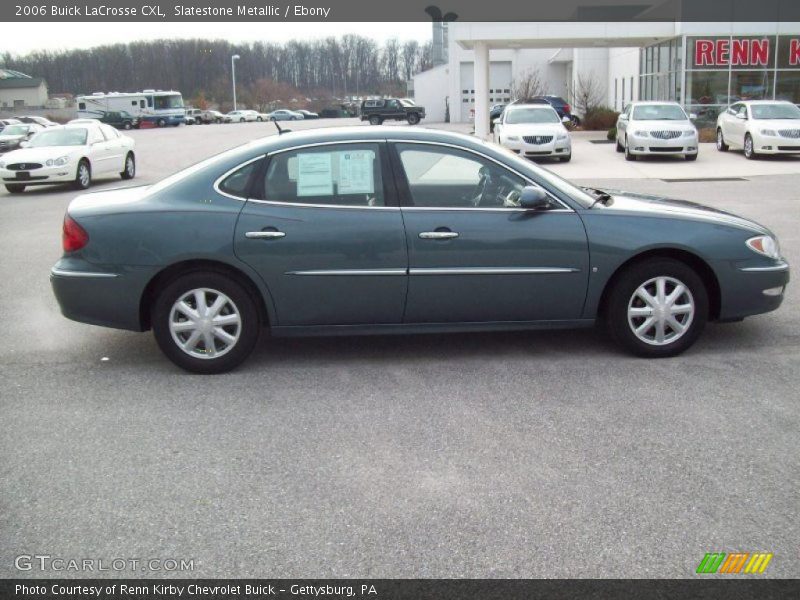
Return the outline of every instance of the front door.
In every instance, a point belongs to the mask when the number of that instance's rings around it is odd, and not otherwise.
[[[407,250],[401,214],[390,187],[384,187],[384,143],[343,143],[306,147],[281,152],[269,157],[266,165],[256,169],[251,195],[239,217],[235,233],[235,253],[258,272],[266,283],[274,302],[279,326],[397,324],[401,322],[407,287]]]
[[[431,144],[397,143],[395,157],[404,199],[402,208],[409,252],[409,287],[404,323],[502,322],[576,319],[581,317],[588,280],[588,244],[583,224],[575,212],[554,199],[551,210],[523,210],[518,207],[519,192],[528,182],[515,173],[482,155],[450,147]]]

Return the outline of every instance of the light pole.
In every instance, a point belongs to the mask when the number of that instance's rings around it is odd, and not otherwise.
[[[235,67],[235,61],[240,59],[240,55],[236,54],[231,56],[232,76],[233,103],[233,111],[237,110],[236,90]]]

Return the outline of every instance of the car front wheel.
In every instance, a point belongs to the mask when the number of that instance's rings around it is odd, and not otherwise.
[[[627,137],[625,138],[624,151],[625,159],[628,161],[636,161],[637,157],[633,154],[630,151],[628,142]]]
[[[129,152],[126,157],[123,170],[120,175],[123,180],[129,180],[134,178],[136,173],[136,166],[134,154],[131,152]]]
[[[633,354],[644,357],[653,358],[674,356],[686,350],[695,342],[705,325],[708,313],[708,295],[703,282],[694,270],[684,263],[669,258],[657,258],[634,264],[617,278],[607,297],[604,314],[609,332],[616,342]]]
[[[416,113],[410,113],[407,118],[407,120],[410,125],[414,125],[419,123],[420,122],[420,118],[418,114]]]
[[[374,115],[369,118],[369,123],[372,125],[381,125],[382,121],[381,117],[377,116],[378,115]]]
[[[91,167],[86,159],[82,159],[79,163],[76,172],[76,176],[73,185],[74,188],[78,190],[85,190],[89,188],[91,184]]]
[[[747,133],[744,140],[744,156],[748,159],[752,160],[757,158],[758,156],[754,149],[754,144],[751,134]]]
[[[166,356],[179,367],[194,373],[211,374],[229,371],[243,362],[253,350],[258,339],[260,322],[257,306],[250,294],[239,284],[223,274],[212,272],[194,272],[180,277],[169,284],[158,294],[153,309],[152,326],[157,343]]]
[[[724,136],[723,132],[721,128],[717,128],[716,137],[716,146],[718,151],[725,152],[729,150],[729,146],[724,142]]]

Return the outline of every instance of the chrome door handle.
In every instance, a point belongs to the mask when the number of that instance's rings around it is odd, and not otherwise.
[[[245,237],[249,239],[276,239],[285,237],[286,233],[279,231],[251,231],[245,233]]]
[[[459,234],[457,232],[447,231],[433,231],[429,232],[422,232],[419,234],[419,238],[424,239],[450,239],[459,237]]]

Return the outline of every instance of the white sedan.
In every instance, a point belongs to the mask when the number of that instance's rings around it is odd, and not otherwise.
[[[135,177],[136,167],[133,138],[120,134],[114,127],[96,122],[82,123],[48,128],[36,134],[18,150],[12,151],[0,157],[0,178],[10,193],[21,193],[29,186],[62,183],[71,183],[78,190],[87,189],[96,176],[118,175],[127,180]]]
[[[559,158],[563,162],[568,162],[572,156],[570,135],[564,124],[570,120],[565,117],[564,121],[549,104],[513,104],[507,106],[500,118],[494,120],[494,138],[495,142],[522,156],[530,158],[545,157]]]
[[[698,155],[698,131],[691,121],[696,115],[687,115],[683,108],[676,102],[664,102],[644,101],[630,103],[618,118],[616,126],[616,148],[618,152],[624,152],[626,160],[633,161],[642,155],[681,155],[690,161],[696,160]]]
[[[800,153],[800,108],[788,101],[742,101],[732,105],[721,113],[717,119],[716,141],[717,149],[724,152],[731,148],[741,148],[746,158],[753,159],[762,154],[785,154]]]
[[[226,117],[229,117],[231,122],[237,123],[252,122],[258,120],[258,114],[256,111],[248,110],[235,110],[227,113]]]

